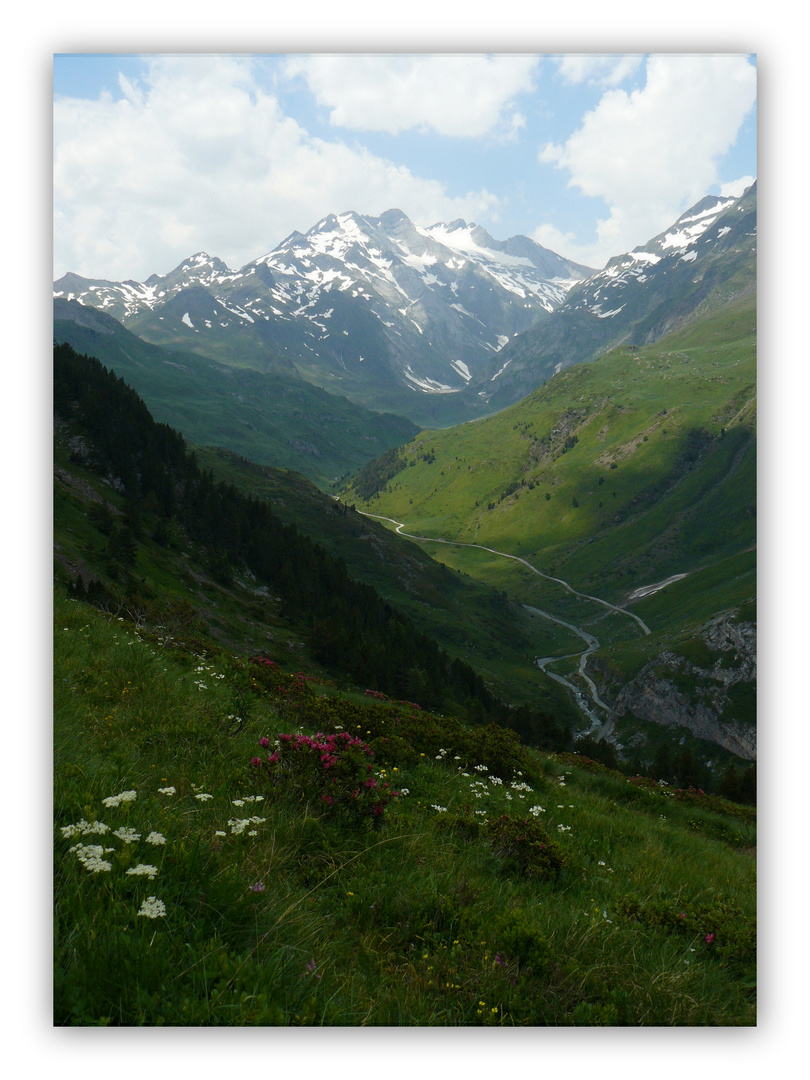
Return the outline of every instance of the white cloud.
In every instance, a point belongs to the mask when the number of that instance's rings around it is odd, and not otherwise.
[[[430,54],[426,55],[316,55],[291,58],[286,69],[289,76],[303,75],[318,103],[330,110],[331,125],[357,130],[383,131],[394,134],[410,129],[429,130],[445,136],[476,138],[492,133],[511,132],[522,125],[522,118],[513,108],[514,97],[533,89],[533,76],[539,61],[535,55]]]
[[[756,100],[756,69],[743,55],[658,55],[647,58],[645,87],[629,93],[619,89],[607,90],[594,110],[586,114],[579,129],[562,145],[549,144],[540,149],[539,161],[569,171],[569,186],[577,187],[586,196],[603,198],[610,210],[609,217],[598,222],[596,241],[560,252],[599,267],[611,256],[626,251],[656,235],[718,182],[717,160],[733,146],[743,120]]]
[[[55,274],[71,270],[86,276],[142,279],[153,272],[165,273],[194,251],[206,249],[236,268],[271,249],[294,228],[305,230],[327,212],[354,210],[375,215],[396,206],[418,221],[481,217],[498,206],[498,198],[484,190],[451,199],[440,182],[416,176],[406,168],[344,143],[312,138],[298,123],[283,114],[276,97],[258,87],[249,57],[162,55],[148,58],[146,74],[138,85],[121,78],[122,100],[57,99],[54,106],[54,200]]]
[[[618,55],[578,54],[568,54],[553,58],[557,64],[559,74],[565,83],[572,84],[587,83],[604,87],[616,86],[626,78],[635,73],[645,58],[641,54]]]
[[[739,198],[744,192],[749,187],[754,183],[755,177],[748,175],[721,185],[720,190],[720,194],[725,197],[732,197]]]

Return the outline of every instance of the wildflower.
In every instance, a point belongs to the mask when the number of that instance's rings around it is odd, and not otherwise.
[[[714,942],[715,938],[715,933],[707,933],[704,939],[706,943],[710,944]]]
[[[102,805],[109,807],[117,807],[120,803],[134,801],[136,798],[136,791],[132,790],[122,792],[117,795],[106,798],[102,800]]]
[[[140,863],[126,871],[126,875],[137,876],[148,876],[150,880],[154,878],[158,871],[154,865]]]
[[[103,849],[100,845],[85,845],[79,844],[73,846],[70,850],[75,852],[79,860],[88,871],[93,873],[110,871],[112,867],[110,863],[102,859]]]
[[[142,902],[141,908],[137,913],[138,916],[144,916],[152,919],[165,916],[166,910],[164,903],[152,895]]]
[[[315,974],[315,977],[319,979],[321,978],[321,974],[316,972],[316,963],[313,957],[313,959],[305,965],[307,970],[310,974]]]
[[[172,786],[164,788],[158,789],[158,793],[170,796],[176,794],[176,788]]]
[[[432,804],[432,808],[438,812],[447,812],[447,808],[434,804]]]
[[[78,822],[71,825],[60,827],[60,830],[64,838],[71,838],[78,834],[103,834],[109,831],[109,826],[102,822],[94,822],[90,823],[83,819]]]
[[[124,843],[131,843],[141,839],[141,834],[137,832],[133,829],[128,827],[122,827],[112,833]]]
[[[166,840],[164,836],[157,832],[153,831],[145,838],[147,843],[157,846],[166,844]]]
[[[206,801],[211,799],[214,797],[208,793],[201,793],[196,795],[195,794],[195,798],[201,801]]]
[[[262,879],[249,886],[250,890],[256,893],[262,893],[265,889],[265,885]]]
[[[238,799],[236,800],[232,800],[232,804],[236,806],[240,806],[240,807],[244,805],[244,800],[242,799]]]

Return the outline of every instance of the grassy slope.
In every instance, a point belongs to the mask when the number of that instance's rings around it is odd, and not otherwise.
[[[69,342],[79,353],[96,357],[140,394],[157,421],[170,424],[192,442],[224,446],[255,461],[296,470],[325,487],[338,477],[357,470],[363,463],[412,436],[418,428],[401,417],[373,412],[296,378],[233,367],[201,357],[180,353],[142,341],[111,319],[103,315],[97,316],[100,330],[65,319],[54,320],[54,340]]]
[[[254,682],[230,653],[176,648],[166,636],[151,638],[76,601],[54,600],[55,1021],[58,1025],[749,1025],[755,1022],[753,812],[699,794],[682,798],[656,786],[640,786],[576,759],[526,752],[520,778],[497,766],[503,784],[486,783],[505,751],[496,735],[478,749],[458,730],[449,743],[428,715],[408,722],[409,737],[387,747],[379,738],[402,710],[345,703],[339,718],[379,750],[373,768],[404,790],[373,829],[349,825],[283,781],[271,787],[250,764],[260,738],[296,728],[303,713],[283,703],[292,689],[306,711],[305,731],[335,730],[328,685],[301,689],[300,680],[279,676],[274,693]],[[531,878],[503,845],[489,839],[483,821],[531,808],[566,862],[558,878]],[[141,838],[128,843],[109,833],[64,836],[80,821],[131,827]],[[99,842],[111,869],[95,872],[83,868],[71,846]],[[154,920],[136,913],[151,895],[165,904],[165,915]],[[136,792],[135,801],[105,808],[102,800],[125,790]],[[126,873],[138,863],[155,866],[155,878]],[[259,818],[237,835],[236,819]],[[261,802],[234,804],[245,796],[264,796]],[[166,840],[157,846],[146,841],[156,831]]]
[[[411,541],[393,534],[388,528],[331,499],[296,473],[262,467],[217,448],[196,448],[200,466],[211,469],[216,477],[237,487],[245,493],[269,501],[277,515],[323,545],[332,555],[344,559],[353,577],[368,584],[419,625],[453,655],[461,657],[483,674],[498,694],[512,703],[531,703],[566,719],[573,719],[570,703],[556,683],[550,686],[531,661],[558,641],[545,624],[530,618],[522,607],[508,602],[504,594],[467,574],[453,573]]]
[[[499,697],[513,704],[530,704],[569,723],[574,719],[570,705],[555,684],[547,689],[530,660],[546,645],[540,626],[498,592],[433,561],[414,544],[393,535],[382,526],[337,504],[297,473],[258,466],[222,450],[199,449],[199,464],[251,496],[267,499],[278,516],[346,562],[353,577],[372,586],[453,655],[470,662]],[[258,594],[255,581],[237,573],[227,586],[205,569],[205,561],[186,536],[172,536],[168,544],[155,543],[148,528],[140,536],[132,575],[146,618],[170,624],[176,632],[195,633],[204,624],[211,627],[219,642],[240,651],[260,651],[284,664],[297,655],[315,667],[302,640],[301,628],[272,596]],[[116,511],[123,510],[123,499],[95,473],[75,462],[57,439],[54,520],[58,580],[64,584],[81,574],[85,582],[96,576],[115,592],[116,584],[108,569],[108,540],[91,511],[103,500]]]
[[[703,618],[754,595],[755,491],[755,302],[750,300],[727,308],[653,345],[638,350],[618,349],[597,362],[565,371],[520,403],[491,418],[441,432],[422,432],[402,451],[407,464],[378,495],[360,506],[407,523],[408,532],[478,543],[523,556],[543,570],[615,602],[622,602],[631,590],[677,573],[700,574],[704,589],[694,590],[695,577],[633,605],[655,630]],[[432,546],[430,553],[529,600],[575,616],[579,604],[510,563],[477,552]],[[603,622],[600,636],[627,637],[628,619]]]

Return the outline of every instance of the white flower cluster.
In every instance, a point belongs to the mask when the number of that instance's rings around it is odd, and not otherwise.
[[[62,836],[66,838],[71,838],[76,835],[93,834],[97,834],[102,835],[109,831],[109,826],[104,823],[99,821],[91,822],[81,819],[79,822],[66,826],[61,827]]]
[[[164,903],[152,895],[142,902],[141,908],[137,913],[138,916],[144,916],[153,919],[166,916],[166,909]]]
[[[432,804],[432,808],[438,812],[447,812],[447,808],[434,804]]]
[[[169,796],[176,794],[176,789],[173,785],[168,787],[158,789],[158,793]]]
[[[511,789],[518,792],[523,791],[528,792],[532,792],[533,790],[530,785],[529,785],[524,782],[520,782],[512,781],[510,785]]]
[[[265,822],[267,818],[259,817],[252,817],[245,819],[230,819],[227,823],[231,828],[231,835],[239,835],[244,832],[248,825],[255,824],[260,824]],[[251,831],[247,835],[255,835],[255,831]]]
[[[105,849],[100,845],[89,845],[77,844],[70,848],[71,851],[75,852],[77,857],[87,870],[94,873],[102,871],[106,872],[111,870],[112,864],[101,857],[105,852],[113,850],[109,848]]]
[[[253,796],[246,796],[240,799],[232,800],[232,805],[241,807],[247,803],[251,803],[260,801],[264,801],[264,796],[260,795]]]
[[[544,813],[547,811],[543,807],[539,805],[532,806],[529,811],[533,816],[538,817],[540,813]]]
[[[123,802],[130,802],[136,799],[137,792],[133,790],[121,792],[117,795],[106,798],[102,800],[102,804],[107,807],[117,807]]]
[[[153,831],[145,838],[147,843],[157,846],[166,844],[166,840],[163,834]]]
[[[132,843],[140,840],[141,834],[129,827],[122,827],[116,830],[111,833],[125,843]]]
[[[195,798],[202,802],[207,801],[213,798],[212,794],[206,793],[200,793],[195,795]]]
[[[158,871],[158,868],[149,864],[139,864],[127,870],[125,874],[132,876],[147,876],[151,880],[155,877]]]

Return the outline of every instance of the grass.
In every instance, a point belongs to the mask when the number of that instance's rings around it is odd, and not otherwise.
[[[566,370],[521,402],[488,419],[439,432],[422,431],[402,451],[406,466],[362,507],[407,522],[407,531],[485,544],[532,559],[533,553],[564,576],[566,570],[584,583],[598,578],[613,600],[622,598],[629,584],[622,556],[633,552],[633,585],[682,569],[670,548],[693,564],[750,545],[755,534],[752,521],[732,514],[754,500],[754,458],[748,448],[753,421],[755,308],[747,301],[642,350],[618,349],[596,362]],[[719,516],[695,512],[702,500],[719,496],[724,499]],[[664,543],[673,520],[683,528],[683,537]],[[356,496],[350,487],[345,496],[351,502]]]
[[[59,1025],[331,1026],[744,1025],[754,1024],[755,812],[697,792],[678,793],[649,781],[634,781],[574,755],[549,755],[522,747],[505,733],[421,714],[405,704],[343,693],[297,674],[257,667],[210,642],[188,650],[161,633],[150,634],[57,593],[54,604],[55,1022]],[[251,765],[260,741],[296,731],[352,731],[374,750],[373,776],[402,792],[379,819],[336,815],[300,777]],[[71,847],[98,843],[111,869],[89,870]],[[139,914],[150,896],[165,904],[165,915]],[[69,827],[101,821],[108,832],[77,832]],[[155,875],[126,873],[140,863],[155,867]],[[141,836],[130,842],[113,835],[124,827]],[[123,792],[136,792],[133,800],[103,804]],[[147,842],[156,832],[166,844]]]

